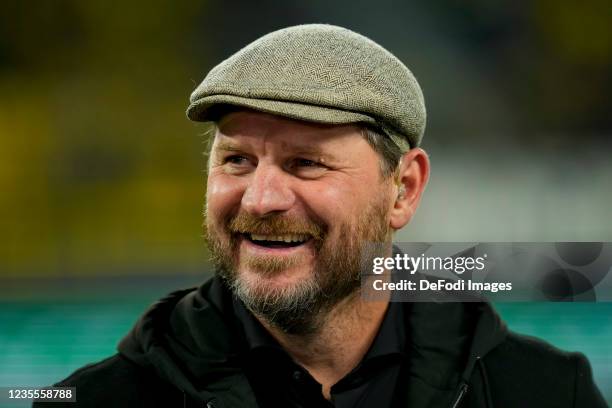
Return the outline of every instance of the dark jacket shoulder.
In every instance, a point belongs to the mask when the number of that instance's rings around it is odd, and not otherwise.
[[[484,357],[482,366],[479,370],[480,382],[487,381],[495,407],[531,407],[532,402],[537,401],[538,408],[553,407],[557,408],[566,407],[608,407],[593,380],[590,364],[582,353],[563,351],[538,338],[519,334],[509,331],[506,339]]]
[[[58,387],[76,387],[76,403],[34,403],[33,408],[65,408],[140,407],[148,407],[146,408],[176,406],[178,401],[182,400],[182,392],[157,376],[153,371],[140,367],[124,357],[120,354],[116,354],[99,362],[87,365],[77,370],[65,379],[54,385]]]

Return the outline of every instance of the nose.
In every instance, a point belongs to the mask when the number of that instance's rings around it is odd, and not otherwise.
[[[261,217],[289,210],[294,204],[295,200],[295,196],[289,185],[288,175],[283,173],[283,171],[278,167],[260,162],[255,170],[243,195],[241,203],[244,210],[254,216]]]

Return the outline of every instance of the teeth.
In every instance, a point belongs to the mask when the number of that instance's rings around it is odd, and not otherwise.
[[[308,240],[309,236],[305,234],[296,234],[274,235],[270,235],[250,234],[252,240],[257,241],[273,241],[290,243],[293,242],[303,242]]]

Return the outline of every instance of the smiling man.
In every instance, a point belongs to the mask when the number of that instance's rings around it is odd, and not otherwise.
[[[390,244],[392,225],[400,226],[406,223],[415,208],[426,179],[428,166],[427,157],[421,149],[414,149],[405,157],[404,162],[393,175],[383,175],[380,166],[380,157],[364,137],[364,129],[354,125],[319,125],[251,111],[228,113],[221,121],[211,150],[208,187],[207,214],[208,241],[218,267],[218,272],[248,309],[260,317],[269,330],[298,335],[313,335],[320,332],[328,314],[343,299],[351,311],[382,316],[387,305],[363,304],[359,298],[361,246],[366,242],[380,242]],[[412,194],[395,201],[399,187],[395,181],[401,172],[401,182],[410,183]],[[353,329],[359,332],[368,327],[360,324]],[[323,345],[336,338],[321,338]]]
[[[253,42],[214,68],[193,93],[187,115],[194,121],[212,121],[214,128],[209,155],[206,206],[206,236],[215,267],[215,276],[198,288],[177,291],[153,305],[120,344],[118,355],[81,369],[58,385],[75,387],[79,407],[403,407],[417,408],[536,407],[605,407],[605,403],[594,384],[586,358],[578,353],[565,353],[541,341],[511,333],[488,303],[396,303],[385,297],[367,301],[361,290],[362,262],[376,256],[391,256],[393,234],[412,220],[429,176],[429,158],[419,146],[425,127],[425,108],[421,90],[413,74],[393,55],[369,39],[346,29],[327,25],[303,25],[276,31]]]

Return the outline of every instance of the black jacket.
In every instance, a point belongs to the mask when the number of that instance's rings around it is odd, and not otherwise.
[[[564,352],[540,340],[510,332],[488,303],[431,303],[412,303],[406,321],[410,346],[409,361],[396,392],[407,408],[560,408],[565,407],[598,408],[607,406],[593,381],[588,361],[582,354]],[[174,292],[152,306],[119,345],[119,353],[103,361],[83,367],[56,386],[76,386],[77,403],[35,403],[33,407],[117,407],[208,407],[223,408],[258,407],[254,394],[241,368],[241,354],[245,348],[243,331],[233,314],[231,294],[218,279],[213,278],[199,288]],[[447,331],[447,327],[457,327],[457,320],[473,321],[470,332],[468,352],[458,358],[453,344],[460,344]]]

